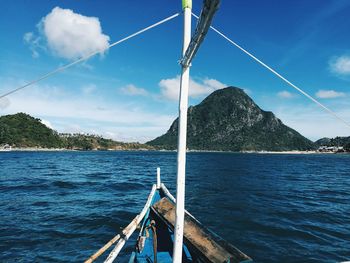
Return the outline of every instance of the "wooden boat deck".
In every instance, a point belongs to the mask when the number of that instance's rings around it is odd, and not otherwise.
[[[187,247],[197,255],[200,262],[211,262],[216,263],[231,262],[252,262],[250,258],[236,248],[215,235],[207,229],[195,219],[186,212],[184,230],[184,240]],[[175,206],[168,198],[164,197],[152,206],[152,211],[165,223],[171,228],[173,229],[175,224]]]

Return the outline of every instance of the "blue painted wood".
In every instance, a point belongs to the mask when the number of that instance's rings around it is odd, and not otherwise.
[[[154,220],[155,222],[157,238],[157,263],[172,263],[173,244],[174,234],[172,229],[162,220],[155,213],[153,209],[149,209],[146,214],[142,222],[139,237],[145,237],[143,249],[139,251],[137,243],[128,263],[154,263],[153,233],[150,227],[151,220]],[[199,262],[203,262],[201,257],[192,246],[192,244],[186,244],[190,246],[188,248],[185,243],[183,246],[183,258],[182,262],[186,263]],[[164,197],[166,197],[162,190],[157,190],[151,202],[151,207],[161,199]],[[249,260],[247,261],[241,261],[241,263],[250,262],[254,262]],[[169,198],[167,199],[173,203]]]
[[[135,261],[136,253],[134,252],[133,251],[130,257],[129,262],[130,263],[134,263]]]
[[[157,263],[172,263],[173,243],[174,233],[167,225],[156,217],[150,208],[143,221],[139,237],[142,236],[147,237],[145,241],[144,248],[139,252],[136,244],[135,250],[131,256],[129,262],[136,263],[149,263],[154,262],[153,236],[153,232],[149,227],[151,220],[156,220],[157,246]],[[191,255],[187,247],[184,244],[184,254],[183,262],[193,262]],[[155,194],[151,203],[151,206],[165,196],[159,189]]]

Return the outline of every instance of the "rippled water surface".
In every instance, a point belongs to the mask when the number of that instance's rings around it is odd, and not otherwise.
[[[188,157],[187,194],[187,209],[203,223],[250,256],[257,262],[336,262],[350,260],[350,155],[274,155],[211,153],[189,153]],[[156,167],[161,166],[163,181],[173,193],[175,188],[176,154],[160,152],[1,152],[0,160],[0,262],[81,262],[110,239],[140,211],[155,180]],[[125,262],[132,246],[131,240],[121,256],[121,262]]]

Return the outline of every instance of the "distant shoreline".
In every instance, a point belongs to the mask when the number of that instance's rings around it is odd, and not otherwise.
[[[274,151],[259,151],[254,153],[263,154],[294,154],[296,155],[301,154],[305,155],[310,154],[335,154],[335,152],[326,152],[310,151],[280,151],[282,152]]]
[[[76,152],[80,151],[85,152],[109,151],[111,152],[116,151],[114,152],[127,151],[142,151],[165,152],[176,152],[176,150],[167,150],[163,149],[159,150],[153,149],[99,149],[87,150],[77,149],[55,148],[48,148],[26,147],[17,147],[19,148],[4,149],[0,149],[0,152],[60,152],[69,151]],[[321,154],[340,154],[335,152],[329,152],[307,151],[300,151],[296,150],[288,151],[227,151],[205,150],[187,150],[188,153],[232,153],[255,154],[283,154],[298,155]]]
[[[89,152],[94,151],[92,152],[103,151],[151,151],[153,150],[145,149],[95,149],[89,150],[77,149],[57,148],[47,148],[27,147],[15,147],[17,148],[5,149],[0,149],[0,152],[46,152],[56,152],[71,151],[75,152],[80,151],[85,152]]]
[[[231,151],[223,151],[197,150],[191,150],[187,151],[190,152],[217,153],[234,153],[253,154],[293,154],[298,155],[298,154],[302,155],[313,154],[334,154],[337,152],[327,152],[309,151],[300,151],[296,150],[288,151],[237,151],[239,152]]]
[[[16,152],[31,151],[35,152],[36,151],[40,152],[43,151],[50,151],[54,152],[63,151],[75,151],[75,150],[60,148],[44,148],[28,147],[21,147],[17,148],[5,149],[0,149],[0,152]]]

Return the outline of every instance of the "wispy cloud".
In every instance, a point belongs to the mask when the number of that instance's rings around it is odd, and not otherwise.
[[[348,127],[343,123],[339,121],[315,105],[306,106],[304,105],[300,105],[293,107],[282,107],[274,110],[274,113],[287,125],[301,133],[304,136],[312,140],[316,140],[325,137],[349,136],[350,132]],[[336,113],[343,118],[350,121],[350,111],[345,108],[341,110],[336,110]]]
[[[53,54],[66,59],[73,60],[89,54],[93,52],[105,50],[108,47],[110,38],[108,35],[103,34],[100,22],[97,17],[90,17],[79,14],[70,9],[63,9],[59,7],[54,7],[50,13],[43,18],[37,26],[38,28],[38,35],[36,35],[32,32],[29,32],[24,35],[24,40],[30,47],[33,57],[39,57],[39,48],[44,45],[44,38],[48,47],[48,48]]]
[[[42,42],[42,38],[39,36],[35,36],[33,32],[28,32],[24,34],[23,39],[25,43],[25,44],[29,45],[29,47],[32,53],[32,57],[34,58],[38,58],[39,56],[39,49],[44,49],[44,48],[41,43]]]
[[[8,108],[10,104],[10,100],[6,97],[2,98],[0,100],[0,109],[3,110],[7,108],[7,106]]]
[[[48,127],[48,128],[53,129],[54,129],[54,128],[51,123],[51,122],[47,120],[41,119],[41,123]]]
[[[111,102],[101,97],[91,96],[82,92],[75,95],[62,87],[36,85],[27,90],[11,95],[11,103],[7,107],[0,110],[0,115],[11,114],[19,112],[25,112],[31,115],[42,119],[44,124],[48,126],[52,126],[60,132],[78,132],[93,133],[103,135],[109,134],[114,140],[131,141],[139,141],[144,142],[162,134],[166,132],[175,117],[174,115],[150,111],[146,109],[139,104],[135,105],[126,101],[115,101]]]
[[[254,93],[250,90],[252,89],[245,88],[243,89],[244,91],[247,95],[251,95]]]
[[[129,84],[124,87],[120,88],[121,92],[127,95],[134,96],[145,96],[149,95],[148,91],[142,88],[136,87],[135,85],[131,84]]]
[[[222,89],[223,88],[227,87],[227,85],[222,83],[219,81],[215,79],[213,79],[205,78],[203,81],[203,85],[214,90]]]
[[[95,84],[87,84],[89,85],[85,85],[80,89],[82,90],[83,94],[88,95],[93,93],[97,88]]]
[[[345,97],[347,95],[343,92],[339,92],[334,90],[320,90],[316,93],[316,97],[323,99],[332,99],[341,97]]]
[[[320,4],[318,11],[309,13],[305,21],[299,20],[304,24],[300,24],[297,28],[298,29],[293,35],[293,32],[290,32],[290,37],[294,37],[290,40],[293,42],[293,46],[288,48],[287,52],[285,52],[285,57],[281,60],[281,64],[284,65],[288,64],[289,62],[293,60],[297,61],[297,59],[309,52],[313,49],[315,45],[319,40],[318,38],[322,35],[324,31],[323,24],[325,23],[329,24],[328,20],[337,15],[337,13],[349,7],[350,3],[346,1],[328,1],[322,8]]]
[[[284,90],[279,92],[278,91],[277,96],[281,98],[288,99],[295,98],[296,96],[296,95],[290,92]]]
[[[137,140],[143,142],[165,133],[176,116],[171,114],[161,113],[157,110],[147,110],[147,103],[134,105],[133,102],[114,100],[104,99],[103,96],[90,96],[97,90],[97,86],[92,82],[89,84],[83,85],[78,93],[66,87],[62,86],[42,85],[43,84],[35,85],[11,96],[11,103],[6,99],[0,102],[0,115],[7,114],[13,114],[19,112],[25,112],[36,117],[45,120],[45,125],[52,126],[60,132],[84,132],[110,136],[117,140],[133,141]],[[130,84],[119,89],[126,94],[136,96],[144,96],[146,100],[164,98],[174,100],[178,100],[178,95],[180,76],[170,79],[162,80],[159,82],[160,92],[150,92],[144,89]],[[218,89],[226,87],[226,85],[215,79],[211,78],[204,78],[202,79],[190,80],[190,96],[196,98],[205,96]],[[0,90],[7,90],[11,87],[23,84],[23,80],[16,80],[12,79],[2,83]]]
[[[215,79],[204,78],[197,81],[191,78],[189,86],[189,97],[196,98],[203,97],[213,92],[213,91],[227,87],[227,85]],[[170,100],[178,100],[179,96],[180,82],[180,76],[176,76],[175,78],[166,79],[162,79],[159,84],[161,95],[163,97]]]
[[[342,56],[336,57],[331,59],[329,63],[330,68],[331,72],[332,72],[339,75],[350,75],[350,56],[344,55]]]

